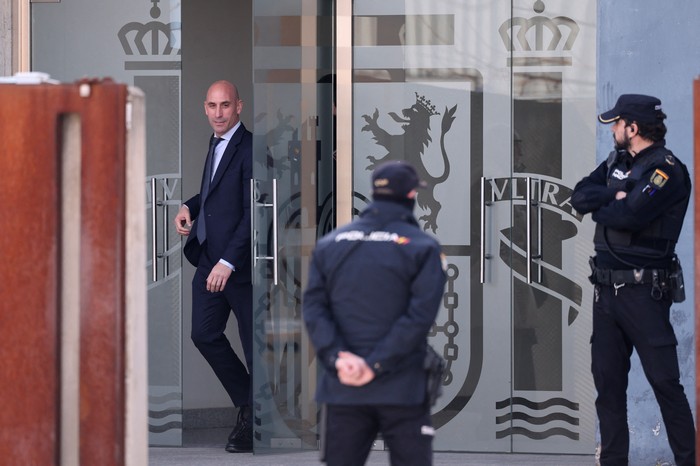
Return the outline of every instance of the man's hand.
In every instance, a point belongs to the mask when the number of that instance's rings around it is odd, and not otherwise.
[[[219,262],[215,265],[207,278],[206,283],[206,290],[212,292],[223,291],[224,288],[228,279],[232,273],[231,269],[225,265]]]
[[[618,191],[616,194],[615,198],[616,200],[620,200],[625,198],[627,197],[627,193],[624,191]]]
[[[339,379],[343,384],[351,386],[362,386],[372,381],[375,375],[372,369],[366,363],[364,359],[350,352],[344,351],[340,351],[335,364]]]
[[[189,208],[183,204],[175,217],[174,221],[176,228],[177,233],[181,235],[185,236],[189,235],[192,224],[190,216]]]

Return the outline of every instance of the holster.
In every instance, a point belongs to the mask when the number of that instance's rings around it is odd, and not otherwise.
[[[668,278],[672,301],[678,303],[685,301],[685,293],[683,273],[680,261],[675,253],[672,262],[672,267]]]
[[[437,400],[442,394],[443,390],[442,386],[446,364],[444,359],[431,345],[427,345],[424,363],[424,368],[427,374],[426,389],[426,402],[430,407],[434,406]]]
[[[598,284],[596,277],[596,272],[595,257],[591,256],[590,255],[588,263],[591,269],[591,274],[588,278],[590,282],[594,285]]]

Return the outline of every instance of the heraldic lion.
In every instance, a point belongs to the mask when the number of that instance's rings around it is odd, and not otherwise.
[[[434,190],[435,186],[445,181],[449,175],[450,166],[444,143],[445,134],[449,131],[455,118],[457,104],[449,110],[446,106],[442,120],[442,131],[440,141],[444,170],[442,175],[435,177],[428,172],[423,161],[424,151],[432,141],[430,134],[430,117],[441,114],[435,111],[435,106],[423,96],[416,93],[416,102],[411,107],[401,110],[403,118],[393,112],[387,113],[393,120],[402,124],[403,134],[390,134],[378,125],[379,112],[376,108],[371,117],[367,115],[362,115],[367,124],[361,130],[371,132],[374,140],[388,151],[384,156],[378,158],[371,155],[367,157],[370,162],[366,170],[372,170],[380,163],[391,160],[403,160],[412,164],[416,169],[421,180],[425,181],[428,186],[424,189],[420,190],[417,196],[417,203],[421,208],[426,210],[427,214],[418,218],[424,222],[423,230],[431,229],[434,234],[437,229],[437,217],[442,205],[434,198]]]

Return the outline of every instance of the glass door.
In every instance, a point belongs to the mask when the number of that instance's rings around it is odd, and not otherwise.
[[[52,78],[64,82],[72,82],[87,76],[108,76],[116,81],[139,87],[146,95],[147,175],[144,185],[148,212],[132,214],[147,215],[148,235],[148,295],[149,442],[153,445],[182,445],[182,307],[181,303],[182,269],[179,237],[171,226],[173,218],[181,203],[180,114],[181,77],[180,2],[129,0],[118,2],[106,0],[66,0],[62,2],[32,3],[32,69],[50,74]]]
[[[254,300],[254,361],[253,388],[255,424],[254,445],[256,453],[318,448],[317,433],[318,408],[314,402],[316,367],[313,350],[303,328],[301,313],[301,297],[306,280],[309,256],[318,238],[330,230],[334,223],[334,180],[335,158],[334,137],[333,13],[331,1],[301,1],[254,0],[253,4],[254,38],[253,50],[254,110],[254,163],[251,190],[252,244]]]
[[[352,92],[353,214],[370,203],[369,175],[376,164],[388,159],[409,160],[431,187],[419,195],[416,214],[424,229],[438,237],[448,258],[448,280],[442,309],[432,331],[431,341],[449,362],[444,394],[434,411],[437,450],[471,451],[590,453],[595,449],[594,391],[589,374],[590,289],[587,285],[587,257],[590,252],[591,225],[575,214],[568,201],[572,187],[595,165],[595,2],[535,1],[353,1],[353,77]],[[252,186],[255,338],[254,394],[256,451],[317,448],[317,407],[312,400],[317,366],[301,322],[301,299],[309,256],[317,238],[333,226],[334,161],[332,9],[325,3],[257,1],[254,6],[255,166]]]
[[[430,187],[419,193],[416,215],[424,229],[438,237],[448,258],[448,281],[442,308],[432,332],[432,345],[441,349],[448,363],[445,392],[435,408],[436,450],[470,451],[590,453],[595,449],[594,391],[589,372],[590,290],[586,277],[591,234],[590,225],[577,216],[567,201],[572,188],[595,165],[595,1],[573,3],[564,1],[391,0],[382,2],[359,0],[353,1],[353,143],[354,209],[361,210],[370,199],[369,173],[377,163],[391,158],[410,161]]]

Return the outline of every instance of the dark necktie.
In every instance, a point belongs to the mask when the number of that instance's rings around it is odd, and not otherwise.
[[[203,244],[206,238],[206,233],[204,205],[207,197],[212,177],[212,173],[214,164],[214,156],[216,145],[224,139],[213,136],[212,135],[205,165],[204,174],[204,179],[200,195],[200,208],[199,210],[196,235],[200,244]]]

